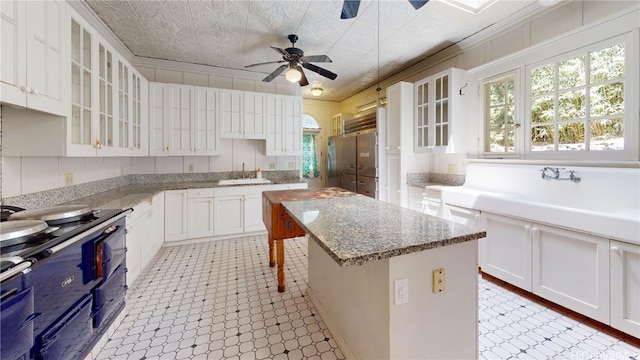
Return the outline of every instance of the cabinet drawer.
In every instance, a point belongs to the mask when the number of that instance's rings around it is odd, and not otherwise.
[[[213,197],[214,195],[214,189],[212,188],[199,188],[195,189],[189,189],[187,195],[188,199],[195,198],[202,198]]]

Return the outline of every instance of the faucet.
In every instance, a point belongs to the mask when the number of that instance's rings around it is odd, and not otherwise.
[[[242,166],[242,179],[246,178],[245,177],[245,164],[243,161]]]
[[[541,177],[546,180],[555,179],[559,179],[560,173],[560,168],[557,168],[545,167],[541,170],[542,174]],[[551,175],[548,175],[547,172],[551,172]]]
[[[553,179],[558,180],[568,180],[577,183],[581,182],[581,178],[575,175],[578,172],[571,170],[569,172],[569,178],[560,178],[560,170],[565,168],[559,168],[545,167],[541,170],[542,174],[541,175],[542,179],[549,180]]]

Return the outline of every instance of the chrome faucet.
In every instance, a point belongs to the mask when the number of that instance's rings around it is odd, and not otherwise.
[[[545,167],[541,170],[542,174],[541,177],[546,180],[555,179],[559,179],[560,173],[560,168],[557,168]],[[551,174],[550,176],[548,173],[549,171]]]
[[[552,180],[550,179],[559,180],[568,180],[577,183],[581,181],[581,178],[575,175],[577,172],[571,170],[568,178],[560,178],[560,170],[562,170],[565,168],[559,168],[545,167],[539,171],[542,171],[541,178],[545,180]]]
[[[242,166],[242,179],[246,178],[245,177],[245,164],[243,161]]]

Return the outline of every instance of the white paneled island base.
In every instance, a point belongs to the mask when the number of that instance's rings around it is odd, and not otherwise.
[[[475,359],[478,355],[477,258],[477,240],[372,262],[359,266],[341,267],[322,249],[313,241],[309,241],[308,258],[308,295],[347,359]],[[399,305],[394,305],[394,280],[409,279],[409,302]],[[438,293],[432,292],[432,271],[443,267],[446,271],[445,291]]]
[[[307,293],[331,333],[345,355],[349,359],[469,359],[478,357],[478,338],[477,239],[485,236],[485,232],[362,196],[343,198],[281,202],[285,209],[291,216],[309,235]],[[396,281],[405,279],[409,282],[404,295],[406,302],[397,304]],[[442,292],[434,288],[434,271],[444,270],[444,284]]]

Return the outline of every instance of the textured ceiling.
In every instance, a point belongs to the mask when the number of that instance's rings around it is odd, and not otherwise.
[[[341,21],[342,0],[295,0],[273,1],[266,0],[160,1],[137,0],[125,1],[103,1],[87,0],[88,4],[135,56],[215,66],[223,68],[244,70],[250,64],[281,60],[281,55],[269,47],[289,48],[288,34],[298,34],[299,40],[295,45],[309,55],[327,54],[334,62],[316,64],[339,75],[333,81],[305,69],[310,86],[306,86],[302,93],[305,98],[311,98],[309,89],[316,83],[325,90],[319,99],[340,101],[376,83],[379,77],[383,79],[523,9],[529,9],[535,1],[523,0],[432,0],[420,9],[416,11],[407,0],[362,0],[357,18]],[[249,68],[245,70],[267,75],[277,68],[279,63]],[[481,11],[470,11],[469,4],[479,7]]]

